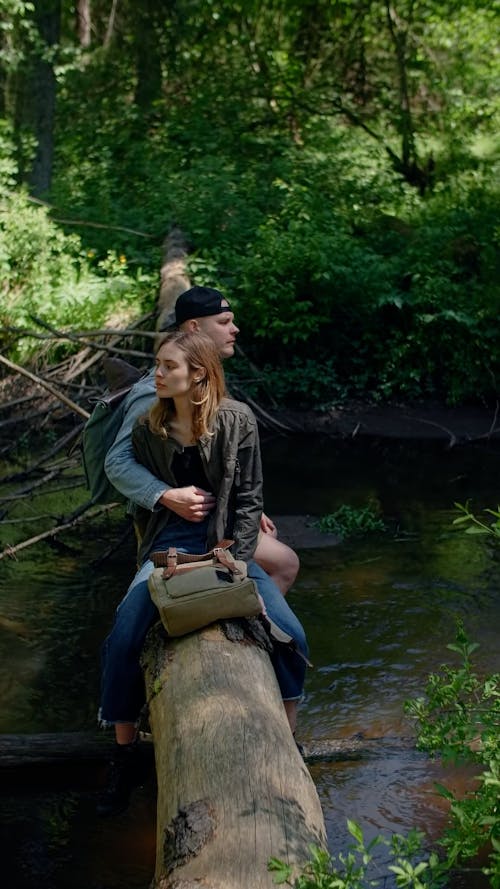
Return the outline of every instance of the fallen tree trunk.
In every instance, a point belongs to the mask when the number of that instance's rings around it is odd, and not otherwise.
[[[95,732],[64,732],[25,734],[0,734],[0,769],[22,769],[33,766],[37,767],[74,764],[80,765],[86,762],[104,763],[108,761],[113,750],[114,740],[111,734],[96,730]],[[309,763],[322,762],[341,762],[373,758],[387,758],[393,755],[400,756],[404,753],[409,756],[421,755],[415,752],[415,737],[388,737],[366,738],[357,736],[344,738],[330,738],[308,741],[303,743],[305,761]],[[12,631],[22,634],[22,628],[15,626]],[[0,621],[0,625],[5,624],[5,618]]]
[[[157,306],[159,313],[155,327],[159,331],[165,330],[170,325],[175,324],[175,303],[179,295],[191,287],[191,282],[187,272],[187,263],[189,248],[186,237],[180,229],[175,227],[169,232],[164,244],[164,253],[160,272],[161,282]]]
[[[93,733],[87,732],[65,732],[16,735],[0,735],[0,767],[7,769],[12,769],[58,765],[66,765],[85,762],[96,762],[100,763],[108,761],[113,749],[114,739],[110,734],[97,731]]]
[[[154,886],[159,889],[196,889],[201,885],[209,889],[270,889],[274,884],[266,866],[272,855],[298,867],[310,858],[309,845],[326,846],[325,827],[317,793],[309,773],[297,749],[286,720],[280,694],[268,654],[247,639],[229,641],[218,624],[177,640],[167,639],[159,624],[147,642],[144,663],[149,699],[149,719],[154,740],[158,789],[157,828],[157,854]]]

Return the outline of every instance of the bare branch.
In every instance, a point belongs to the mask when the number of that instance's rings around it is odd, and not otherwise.
[[[78,225],[107,230],[121,231],[141,237],[149,239],[155,239],[158,237],[150,233],[145,233],[137,230],[122,226],[112,225],[90,221],[58,218],[52,217],[53,221],[61,224],[74,225]],[[59,212],[57,207],[41,199],[28,194],[25,198],[29,201],[38,205],[43,206],[52,211]],[[15,195],[12,192],[10,194]]]
[[[7,546],[0,554],[0,560],[7,557],[16,558],[18,552],[41,541],[54,537],[58,534],[66,530],[70,530],[76,527],[84,521],[88,519],[90,520],[107,513],[121,504],[117,503],[110,503],[102,506],[84,515],[50,529],[40,534],[21,542],[14,546]]]
[[[96,344],[82,338],[78,338],[72,333],[59,331],[51,325],[34,315],[32,315],[33,320],[41,327],[52,332],[55,338],[62,340],[75,341],[82,345],[87,346],[92,349],[99,348],[99,350],[112,354],[118,353],[121,355],[125,354],[130,356],[144,358],[150,358],[149,354],[135,350],[126,350],[110,345],[106,345],[102,343]]]
[[[28,478],[33,472],[42,466],[47,461],[80,435],[83,428],[83,424],[81,424],[71,430],[54,444],[52,448],[40,457],[40,459],[34,463],[27,469],[8,476],[0,477],[0,482],[5,483]],[[58,472],[63,468],[67,468],[67,463],[65,467],[58,466]]]
[[[0,326],[0,333],[13,333],[21,337],[30,337],[42,340],[50,340],[65,337],[71,338],[76,341],[87,338],[110,336],[129,337],[142,337],[154,339],[158,336],[158,332],[155,331],[113,328],[104,328],[95,330],[83,331],[73,331],[71,332],[54,330],[53,335],[40,333],[32,329],[9,326]],[[54,329],[43,321],[43,326],[50,330]]]
[[[73,401],[65,396],[55,387],[40,378],[26,369],[12,362],[0,354],[0,362],[15,372],[24,376],[44,388],[62,402],[66,404],[73,411],[86,419],[90,418],[90,414]]]

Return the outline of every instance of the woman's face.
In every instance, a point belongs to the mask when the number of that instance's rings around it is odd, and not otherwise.
[[[155,383],[158,398],[181,398],[186,396],[190,393],[194,378],[201,375],[190,369],[185,353],[174,344],[166,343],[159,349],[156,358]]]

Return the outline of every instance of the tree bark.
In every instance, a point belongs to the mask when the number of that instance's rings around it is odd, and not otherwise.
[[[268,653],[247,641],[229,641],[218,624],[177,640],[167,639],[158,624],[146,644],[145,668],[151,730],[154,738],[158,789],[156,871],[153,885],[158,889],[193,889],[201,885],[209,889],[270,889],[274,884],[266,866],[272,855],[299,867],[310,858],[309,844],[326,847],[324,820],[314,784],[292,738]]]
[[[78,0],[75,10],[76,14],[76,22],[78,38],[79,42],[82,47],[87,48],[91,45],[91,31],[92,27],[91,20],[91,7],[90,0]]]
[[[66,732],[13,735],[0,735],[0,769],[22,769],[30,767],[40,767],[92,762],[103,763],[108,761],[112,754],[114,745],[114,737],[102,731],[92,733],[88,732]]]
[[[176,300],[181,293],[190,288],[191,283],[186,270],[189,247],[186,239],[180,228],[174,227],[165,239],[164,252],[161,269],[161,282],[158,300],[158,308],[159,314],[156,325],[156,330],[164,330],[168,326],[175,323],[174,309]]]

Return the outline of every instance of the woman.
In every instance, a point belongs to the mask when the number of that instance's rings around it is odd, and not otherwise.
[[[302,695],[307,647],[303,629],[276,586],[252,558],[256,546],[262,507],[262,477],[259,439],[255,418],[246,404],[227,399],[223,371],[215,345],[204,334],[178,331],[164,337],[157,351],[155,381],[158,398],[147,416],[141,419],[133,430],[133,443],[136,459],[171,486],[180,488],[192,485],[213,493],[216,499],[215,508],[196,522],[183,519],[166,508],[151,512],[139,508],[136,518],[141,534],[138,561],[140,568],[116,613],[114,626],[103,647],[102,693],[100,715],[102,725],[114,724],[117,744],[108,783],[98,807],[100,814],[115,814],[127,806],[131,790],[138,779],[137,724],[144,701],[144,682],[139,658],[148,629],[159,617],[150,597],[147,580],[154,567],[148,555],[154,550],[164,550],[171,546],[188,553],[206,552],[223,538],[234,539],[233,555],[248,562],[248,573],[256,582],[270,619],[293,638],[297,650],[275,643],[272,659],[292,733],[296,725],[297,702]]]

